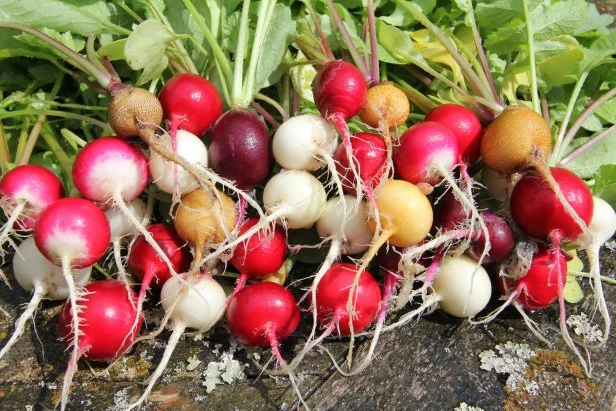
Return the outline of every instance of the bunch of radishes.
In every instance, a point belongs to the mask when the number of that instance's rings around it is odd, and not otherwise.
[[[494,272],[505,303],[477,323],[491,320],[509,304],[521,311],[546,308],[559,299],[562,334],[573,350],[579,351],[566,329],[563,294],[567,255],[560,248],[565,240],[588,250],[598,311],[604,319],[603,345],[611,327],[599,276],[598,249],[616,231],[616,213],[602,200],[593,197],[581,179],[563,168],[548,168],[545,162],[551,147],[550,130],[543,118],[525,107],[507,107],[485,128],[471,109],[457,104],[442,104],[413,126],[408,121],[410,106],[406,95],[392,83],[379,84],[378,63],[361,69],[346,61],[331,59],[320,67],[312,88],[318,114],[299,114],[284,121],[276,130],[269,130],[262,118],[246,107],[234,107],[223,113],[223,99],[211,82],[197,74],[180,73],[167,81],[157,96],[144,89],[122,84],[114,71],[63,48],[67,61],[91,74],[110,93],[109,121],[117,136],[103,136],[87,144],[74,160],[72,181],[80,196],[62,198],[62,184],[52,173],[38,166],[20,166],[3,175],[0,187],[3,209],[7,216],[0,239],[14,247],[13,272],[18,283],[34,295],[1,352],[1,358],[23,333],[25,323],[43,298],[68,299],[60,318],[60,332],[72,351],[63,386],[62,409],[67,404],[71,381],[81,357],[96,361],[115,361],[141,339],[154,338],[170,322],[172,333],[162,359],[142,395],[130,408],[139,407],[147,398],[186,328],[206,332],[226,314],[230,333],[244,346],[269,347],[298,392],[293,372],[306,354],[333,333],[351,338],[347,368],[338,368],[344,374],[356,374],[369,365],[380,334],[438,308],[455,317],[473,318],[486,308],[493,293],[488,271]],[[305,304],[301,305],[286,287],[283,267],[290,256],[287,230],[314,228],[329,251],[313,277],[305,280]],[[149,336],[139,337],[144,303],[150,287],[158,288],[165,315],[160,328]],[[277,348],[281,340],[294,333],[300,323],[300,308],[312,313],[311,331],[301,351],[288,362]],[[112,253],[118,279],[88,282],[92,266]],[[477,175],[503,203],[498,212],[479,211]],[[173,226],[151,222],[164,216],[153,214],[154,191],[170,197]],[[239,273],[235,290],[228,297],[215,278],[230,263]],[[374,336],[368,354],[353,366],[353,338],[360,333]],[[388,311],[406,308],[407,302],[413,305],[393,324],[386,324]],[[367,270],[375,258],[383,272],[383,285]],[[363,130],[352,134],[346,122],[359,114]],[[53,44],[53,39],[29,27],[12,25]],[[516,125],[515,133],[503,132],[501,123]],[[541,336],[533,320],[523,314],[534,331]],[[140,281],[138,294],[134,291],[131,277]]]

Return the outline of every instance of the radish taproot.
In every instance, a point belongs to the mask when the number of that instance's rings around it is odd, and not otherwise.
[[[77,369],[77,362],[81,357],[92,361],[111,362],[125,354],[132,346],[134,338],[139,332],[142,322],[142,318],[136,314],[134,309],[136,296],[132,290],[127,290],[122,282],[117,280],[104,280],[90,283],[83,288],[83,292],[78,311],[80,325],[79,334],[75,334],[75,320],[74,316],[76,312],[73,301],[68,301],[64,306],[60,316],[60,336],[72,349],[72,359],[65,373],[61,401],[61,409],[64,410],[67,404],[72,378]],[[132,326],[137,320],[137,327]]]
[[[153,374],[149,377],[148,384],[141,396],[125,410],[137,409],[145,402],[158,379],[165,369],[181,336],[188,327],[203,332],[209,330],[220,320],[224,313],[227,297],[222,287],[212,278],[208,275],[187,275],[183,274],[180,281],[179,276],[173,277],[166,281],[161,290],[161,303],[166,313],[171,319],[173,323],[171,335],[167,343],[164,353]]]
[[[113,207],[106,210],[105,214],[109,222],[114,259],[120,280],[122,280],[130,288],[128,277],[124,265],[122,254],[122,242],[129,239],[129,237],[138,233],[138,229],[126,215],[118,208]],[[138,198],[127,204],[127,211],[132,214],[135,219],[146,225],[149,218],[146,204]]]
[[[8,219],[0,230],[0,249],[7,240],[14,248],[18,247],[11,241],[10,236],[15,230],[22,231],[31,231],[39,216],[44,209],[58,200],[63,196],[63,189],[62,184],[57,176],[46,168],[36,165],[22,165],[14,168],[3,175],[0,181],[0,207]],[[5,284],[10,287],[8,280],[1,269],[0,274]],[[0,257],[4,257],[5,252],[0,250]]]
[[[25,291],[33,293],[30,301],[22,314],[15,322],[15,330],[0,352],[0,360],[17,341],[23,333],[26,322],[33,317],[35,311],[43,299],[64,300],[69,297],[69,290],[61,268],[53,264],[43,256],[37,248],[33,237],[29,237],[19,245],[13,258],[13,274],[18,283]],[[76,287],[82,287],[89,281],[92,269],[88,267],[80,270],[74,270]]]

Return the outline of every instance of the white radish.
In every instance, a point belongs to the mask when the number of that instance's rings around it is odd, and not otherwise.
[[[148,384],[142,395],[132,404],[128,407],[126,411],[138,408],[146,400],[158,379],[164,371],[173,352],[181,336],[188,327],[203,332],[213,327],[223,316],[225,309],[227,296],[219,283],[209,276],[203,275],[193,278],[183,274],[181,280],[176,276],[166,281],[161,291],[161,303],[165,311],[170,317],[173,322],[172,333],[169,339],[163,355],[154,373],[150,376]],[[190,284],[189,288],[184,282]]]

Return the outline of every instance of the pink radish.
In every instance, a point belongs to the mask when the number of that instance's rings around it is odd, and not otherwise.
[[[474,229],[476,221],[485,235],[486,241],[484,250],[479,260],[480,264],[489,252],[490,244],[486,226],[476,207],[471,189],[472,182],[469,178],[464,180],[468,190],[465,192],[459,187],[453,175],[453,171],[460,158],[459,148],[455,134],[448,128],[438,123],[426,121],[415,125],[406,130],[400,138],[400,144],[394,156],[394,161],[397,171],[401,178],[414,184],[425,183],[436,186],[443,178],[455,196],[463,206],[465,213],[470,215],[471,228]]]
[[[237,187],[243,190],[249,190],[265,181],[271,170],[272,162],[271,146],[269,132],[263,121],[250,110],[243,108],[236,108],[226,112],[217,120],[212,129],[209,147],[209,158],[212,169],[221,176],[229,180],[234,181]]]
[[[81,357],[93,361],[111,362],[125,354],[131,347],[134,339],[140,329],[142,321],[133,308],[135,304],[136,297],[132,291],[126,289],[122,281],[112,280],[91,282],[83,288],[83,293],[78,310],[73,306],[74,302],[70,301],[65,304],[60,316],[60,334],[64,341],[72,347],[74,360],[70,362],[65,374],[61,400],[61,409],[64,410],[67,404],[72,378],[77,369],[77,362]],[[77,335],[74,327],[76,310],[80,316],[78,321],[81,325]],[[139,321],[137,327],[131,327],[135,321]]]
[[[300,311],[293,294],[281,285],[270,282],[261,282],[248,285],[237,292],[229,301],[227,311],[227,322],[230,331],[234,338],[242,344],[249,347],[270,347],[278,363],[289,376],[295,391],[299,394],[293,373],[282,356],[279,349],[279,342],[294,333],[300,322]]]
[[[159,256],[157,252],[145,239],[143,235],[139,235],[130,248],[130,252],[128,258],[128,268],[135,277],[141,281],[140,290],[138,296],[136,310],[137,314],[141,317],[143,304],[150,285],[160,289],[164,284],[172,275],[168,267]],[[186,243],[181,240],[175,231],[172,226],[167,226],[163,224],[153,224],[148,227],[147,230],[158,245],[163,251],[171,263],[173,269],[177,272],[184,272],[189,269],[192,257]]]
[[[441,124],[452,130],[457,140],[460,156],[460,160],[469,165],[473,165],[479,157],[480,145],[483,129],[478,117],[469,109],[464,106],[456,104],[442,104],[430,111],[426,116],[425,121],[436,122]]]
[[[177,129],[185,130],[197,136],[202,136],[207,130],[222,114],[222,99],[217,89],[206,79],[193,73],[183,73],[175,76],[165,83],[158,96],[166,118],[171,121],[171,135],[175,133]]]
[[[283,230],[278,226],[270,233],[266,233],[263,229],[253,235],[235,248],[230,261],[241,272],[234,291],[232,297],[242,288],[248,279],[255,279],[264,278],[275,273],[281,268],[284,263],[288,253],[287,237]],[[238,234],[240,236],[260,222],[258,218],[250,218],[243,223],[240,228]]]
[[[147,231],[143,225],[130,211],[127,206],[143,192],[148,182],[148,171],[147,160],[141,151],[123,140],[112,137],[103,137],[89,143],[78,153],[73,166],[73,180],[78,190],[89,200],[101,203],[110,203],[114,206],[118,207],[159,254],[168,267],[173,267],[166,255]],[[176,274],[173,270],[171,275]]]
[[[37,165],[21,165],[7,172],[0,181],[0,206],[7,217],[7,221],[1,229],[0,234],[0,247],[7,241],[12,242],[9,236],[15,230],[31,230],[38,219],[39,215],[44,209],[58,200],[63,196],[62,184],[56,175],[47,169]],[[0,269],[0,275],[5,283],[10,286],[5,274]],[[0,250],[0,257],[5,254]]]
[[[19,245],[13,258],[13,275],[22,288],[28,292],[33,292],[32,297],[25,310],[15,323],[15,330],[11,337],[0,351],[0,360],[18,340],[23,333],[26,322],[33,317],[35,311],[43,299],[64,300],[69,297],[69,289],[63,274],[62,268],[58,267],[45,258],[37,248],[33,237],[29,237]],[[91,267],[74,271],[76,287],[81,287],[89,281],[91,271]]]
[[[223,289],[214,279],[206,275],[191,276],[183,275],[170,278],[163,286],[161,290],[161,303],[166,313],[173,321],[172,332],[163,355],[156,369],[150,377],[146,388],[141,396],[127,408],[127,411],[140,407],[146,400],[158,379],[164,371],[173,352],[181,336],[188,327],[204,332],[212,328],[220,319],[224,313],[227,298]]]
[[[68,369],[75,371],[79,357],[79,339],[81,335],[80,326],[80,308],[78,304],[83,291],[76,289],[71,269],[79,269],[91,266],[103,256],[110,242],[110,229],[108,221],[102,211],[93,202],[79,198],[65,198],[59,200],[48,207],[42,212],[37,223],[34,228],[34,238],[37,247],[46,258],[54,264],[62,267],[64,277],[68,286],[72,313],[72,325],[74,334],[73,343],[73,349]],[[63,396],[63,404],[67,399],[72,373],[67,371],[64,379]]]

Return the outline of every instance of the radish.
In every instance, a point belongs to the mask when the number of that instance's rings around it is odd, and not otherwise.
[[[384,174],[384,168],[387,157],[385,143],[378,135],[365,132],[361,132],[351,136],[352,155],[358,165],[358,171],[364,188],[369,199],[374,197],[373,191],[380,181]],[[345,192],[352,195],[358,195],[353,182],[353,178],[348,159],[345,154],[344,144],[340,144],[333,155],[336,162],[336,169],[341,179],[343,187]]]
[[[277,226],[272,233],[267,233],[262,230],[254,234],[236,247],[230,261],[241,272],[231,298],[243,287],[248,279],[262,279],[278,271],[283,265],[286,259],[288,252],[287,237],[283,230]],[[240,236],[259,223],[259,218],[250,218],[243,223],[239,229],[238,236]]]
[[[468,256],[446,256],[440,261],[437,274],[432,285],[434,292],[428,295],[419,307],[401,316],[399,320],[383,328],[382,331],[388,331],[407,323],[417,316],[426,311],[438,307],[445,312],[455,317],[464,318],[471,318],[475,316],[485,308],[490,300],[492,289],[489,277],[485,269]]]
[[[197,189],[183,197],[175,215],[174,226],[176,231],[181,239],[193,245],[194,256],[192,269],[198,268],[202,263],[204,253],[208,246],[224,242],[230,235],[236,220],[236,214],[233,200],[224,193],[206,191],[202,189]]]
[[[61,410],[66,408],[72,378],[77,369],[77,362],[81,357],[93,361],[111,362],[125,354],[131,347],[134,339],[140,329],[142,320],[136,313],[134,309],[136,296],[131,290],[127,290],[121,281],[113,280],[106,280],[92,282],[84,287],[78,310],[73,306],[74,301],[68,301],[64,306],[60,316],[60,337],[73,348],[72,359],[65,374],[61,400]],[[79,322],[81,327],[76,335],[74,325],[76,311],[80,314]],[[139,321],[137,327],[131,327],[135,321]]]
[[[359,113],[365,105],[366,101],[367,85],[362,73],[352,64],[339,60],[335,60],[327,63],[320,69],[312,84],[315,103],[322,116],[332,123],[341,135],[348,162],[353,175],[356,187],[362,187],[357,166],[353,160],[353,154],[350,140],[351,136],[347,125],[345,121],[350,119]]]
[[[512,192],[510,200],[510,206],[513,219],[516,224],[524,233],[541,240],[549,239],[552,244],[551,250],[552,258],[556,260],[559,254],[562,241],[574,241],[580,243],[585,247],[593,242],[592,235],[587,228],[593,216],[593,197],[583,181],[573,173],[565,169],[554,167],[547,170],[548,178],[545,173],[538,170],[534,170],[524,175],[517,183]],[[590,368],[570,337],[566,324],[566,312],[563,292],[564,282],[559,280],[560,329],[566,343],[578,356],[586,371],[590,373]],[[604,320],[604,336],[608,335],[611,322],[608,311],[602,307],[600,311]],[[599,307],[605,306],[604,296],[600,287],[594,287],[595,298]],[[593,270],[595,284],[600,281],[597,270]],[[553,189],[550,179],[554,180],[557,190]],[[560,197],[565,198],[564,203]],[[556,274],[559,279],[561,274]],[[566,210],[571,209],[572,213]]]
[[[344,211],[346,207],[340,206],[341,198],[333,198],[328,200],[321,215],[316,223],[316,229],[322,240],[331,240],[329,249],[324,261],[315,275],[310,288],[312,307],[317,306],[317,290],[322,277],[327,274],[334,263],[342,254],[355,254],[365,250],[369,247],[373,234],[368,224],[369,212],[365,201],[360,201],[358,210],[349,218],[345,219]],[[308,338],[308,342],[314,337],[318,320],[317,315],[317,310],[313,310],[313,324],[311,333]],[[344,202],[351,203],[355,201],[352,196],[344,195]]]
[[[291,229],[310,228],[320,217],[326,202],[326,194],[322,184],[314,177],[305,171],[291,170],[283,170],[268,181],[264,189],[263,196],[264,207],[270,214],[267,220],[278,220]]]
[[[410,104],[406,94],[392,83],[388,82],[371,86],[368,90],[366,96],[366,104],[360,114],[362,121],[371,127],[376,128],[383,137],[386,148],[386,161],[384,167],[380,172],[389,178],[391,173],[393,152],[391,130],[393,130],[396,138],[398,137],[397,128],[404,125],[410,113]]]
[[[316,296],[316,306],[310,307],[316,311],[318,321],[325,330],[319,337],[311,341],[307,341],[304,347],[296,357],[291,364],[291,369],[295,368],[307,353],[319,344],[336,329],[344,336],[351,336],[366,329],[375,320],[381,300],[381,292],[378,284],[371,274],[354,264],[334,262],[322,278],[317,287]],[[349,350],[349,359],[352,354],[352,340]],[[349,309],[349,301],[354,303]],[[353,287],[356,282],[357,286]]]
[[[271,170],[272,160],[269,131],[263,121],[249,109],[237,108],[226,112],[217,120],[212,129],[209,147],[209,158],[212,169],[224,178],[234,181],[237,187],[244,190],[249,190],[265,181]]]
[[[156,152],[152,152],[149,161],[149,170],[153,181],[161,190],[174,196],[186,194],[198,188],[199,184],[197,180],[190,172],[185,169],[180,169],[175,163],[164,158]],[[204,143],[196,136],[188,131],[178,129],[176,145],[173,149],[176,154],[184,159],[190,164],[204,168],[208,166],[208,152]],[[172,148],[171,137],[167,135],[162,135],[160,139],[161,144],[170,149]]]
[[[449,128],[455,135],[458,145],[460,156],[460,160],[469,165],[473,165],[479,157],[480,151],[480,144],[483,133],[483,128],[477,116],[469,109],[464,106],[457,104],[442,104],[429,112],[425,117],[425,121],[437,122]]]
[[[173,320],[172,332],[162,357],[156,369],[150,377],[146,388],[141,396],[127,408],[127,411],[140,407],[146,400],[158,379],[162,374],[181,336],[188,327],[204,332],[212,328],[220,319],[224,313],[227,298],[223,289],[214,279],[206,275],[181,275],[182,281],[177,277],[173,277],[167,280],[161,290],[161,303],[166,313]]]
[[[178,128],[189,132],[197,136],[202,136],[207,130],[222,114],[222,99],[218,91],[211,82],[200,76],[190,73],[182,73],[173,77],[165,83],[158,96],[165,116],[171,123],[171,136],[175,134]]]
[[[485,248],[479,261],[481,263],[489,251],[490,247],[489,237],[485,223],[480,215],[474,202],[471,189],[472,181],[468,178],[466,194],[460,189],[453,175],[453,170],[461,157],[456,137],[453,131],[439,123],[426,121],[415,125],[406,130],[400,138],[400,144],[394,156],[394,163],[401,178],[414,184],[425,183],[436,186],[443,178],[458,200],[463,205],[465,213],[471,216],[471,228],[474,229],[475,221],[485,234],[486,240]]]
[[[327,165],[333,182],[337,188],[339,197],[343,197],[343,186],[338,175],[336,165],[332,156],[337,146],[337,136],[336,129],[320,116],[312,114],[304,114],[287,119],[277,130],[274,135],[272,144],[274,159],[285,169],[294,170],[315,171]],[[346,202],[341,205],[346,207]]]
[[[114,206],[118,207],[159,254],[165,263],[172,266],[163,250],[159,247],[140,221],[129,210],[126,203],[130,203],[144,191],[148,181],[148,171],[147,160],[141,151],[135,147],[120,139],[112,137],[103,137],[88,143],[78,154],[73,165],[73,180],[77,189],[89,200],[101,203],[110,203]]]
[[[29,237],[19,245],[13,258],[13,274],[21,287],[28,292],[32,291],[33,295],[25,310],[15,323],[15,329],[11,337],[0,351],[0,359],[6,354],[22,335],[27,321],[32,318],[41,301],[45,298],[56,300],[63,300],[69,297],[69,290],[63,274],[62,268],[56,266],[44,257],[37,248],[33,237]],[[91,273],[91,267],[74,271],[76,287],[80,287],[88,283]]]
[[[81,318],[79,315],[81,308],[78,304],[82,297],[82,290],[76,289],[71,269],[79,269],[89,267],[98,261],[104,254],[110,242],[110,230],[109,223],[104,214],[95,204],[88,200],[79,198],[65,198],[59,200],[48,207],[41,213],[38,221],[34,228],[34,238],[37,247],[44,256],[55,265],[62,267],[64,277],[69,290],[72,324],[74,335],[72,341],[73,349],[68,369],[73,371],[67,371],[64,381],[63,394],[63,405],[66,401],[71,380],[79,358],[81,332],[80,327]]]
[[[279,349],[279,341],[288,337],[297,329],[300,319],[300,311],[293,294],[281,285],[270,282],[261,282],[248,285],[237,292],[229,301],[227,311],[227,322],[230,332],[237,341],[248,347],[270,347],[278,363],[288,375],[295,390],[301,398],[293,373],[282,356]]]
[[[136,234],[138,230],[119,208],[111,208],[104,212],[110,224],[111,240],[114,258],[120,279],[130,288],[121,253],[122,242],[128,236]],[[127,205],[128,212],[133,215],[136,220],[140,221],[145,225],[149,217],[146,216],[147,212],[147,206],[143,201],[138,198]]]
[[[544,309],[550,306],[559,298],[560,288],[564,287],[566,281],[567,255],[561,250],[556,255],[542,244],[533,254],[530,263],[521,277],[518,277],[514,265],[511,270],[505,270],[496,281],[502,294],[507,297],[505,302],[495,310],[483,318],[472,322],[479,324],[491,321],[495,318],[508,306],[512,305],[518,310],[533,333],[542,340],[549,343],[536,328],[535,323],[524,313],[523,308],[534,310]]]
[[[603,334],[604,338],[600,341],[600,345],[605,344],[611,324],[611,320],[603,293],[602,284],[600,273],[600,266],[599,253],[600,247],[612,237],[616,231],[616,213],[609,203],[598,197],[593,197],[593,215],[588,226],[588,229],[591,235],[591,240],[580,245],[585,249],[590,265],[589,275],[592,279],[595,292],[595,296],[599,296],[599,298],[595,298],[597,307],[602,314],[605,322],[604,326],[605,330]]]
[[[56,175],[47,169],[37,165],[21,165],[7,172],[0,181],[0,206],[7,217],[7,221],[1,229],[0,234],[0,248],[7,241],[17,248],[10,238],[10,234],[15,230],[31,230],[43,210],[58,200],[63,196],[62,184]],[[10,289],[10,285],[3,271],[0,270],[0,276]],[[0,250],[0,257],[4,257],[4,252]]]
[[[128,268],[136,278],[141,281],[140,289],[137,300],[136,313],[141,317],[143,303],[150,285],[160,289],[168,279],[172,277],[169,267],[162,261],[157,252],[145,239],[143,235],[139,235],[135,240],[131,247],[128,257]],[[171,263],[172,267],[175,272],[184,272],[189,269],[191,261],[190,251],[186,245],[179,237],[172,226],[168,226],[163,224],[153,224],[148,227],[147,230],[158,245],[163,251]]]

